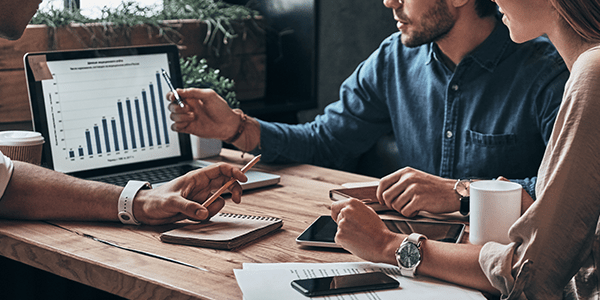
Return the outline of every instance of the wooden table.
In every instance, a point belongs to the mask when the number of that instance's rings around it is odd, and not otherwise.
[[[134,226],[108,222],[58,222],[0,221],[0,254],[4,256],[75,281],[130,299],[242,299],[242,294],[234,277],[233,269],[242,269],[242,263],[307,262],[331,262],[362,261],[357,257],[340,250],[327,250],[299,247],[294,239],[313,221],[320,215],[329,215],[331,201],[328,197],[328,191],[346,182],[372,181],[376,178],[307,165],[269,165],[258,163],[254,169],[282,175],[280,185],[244,192],[242,204],[236,205],[229,200],[222,212],[279,217],[284,220],[284,227],[256,241],[231,251],[209,249],[162,243],[159,239],[159,234],[176,226]],[[126,247],[156,254],[206,269],[204,271],[110,246],[77,234],[87,234]],[[241,158],[239,152],[223,148],[221,156],[207,160],[228,162],[240,166],[251,159],[251,155]]]
[[[370,181],[374,178],[307,165],[268,165],[259,163],[254,169],[282,175],[280,185],[244,192],[240,206],[228,201],[223,212],[279,217],[285,221],[281,229],[247,245],[231,251],[217,250],[161,243],[159,234],[175,226],[130,226],[117,223],[83,222],[56,222],[0,221],[0,255],[10,258],[84,284],[130,299],[206,299],[241,299],[242,295],[234,276],[233,269],[242,268],[242,263],[277,262],[328,262],[361,261],[357,257],[342,251],[329,251],[307,250],[296,245],[295,239],[318,215],[328,215],[331,202],[328,197],[329,190],[347,182]],[[88,234],[126,247],[153,253],[207,269],[203,271],[113,247],[79,235],[74,232]],[[251,154],[241,159],[239,152],[223,148],[221,156],[207,160],[229,162],[240,166],[252,158]]]

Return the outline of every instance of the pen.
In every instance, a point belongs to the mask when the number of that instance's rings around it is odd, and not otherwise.
[[[179,95],[176,90],[173,86],[170,78],[164,69],[160,69],[162,70],[162,74],[166,81],[175,98],[176,102],[180,107],[184,107],[184,105]]]
[[[213,202],[227,189],[237,180],[233,178],[232,178],[227,182],[220,188],[206,201],[203,204],[204,207],[208,207]],[[260,159],[261,155],[257,155],[240,170],[244,173],[245,173],[257,163]]]

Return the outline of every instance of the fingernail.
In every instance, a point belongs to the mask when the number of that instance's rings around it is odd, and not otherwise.
[[[196,215],[200,218],[204,219],[205,218],[208,216],[208,212],[206,210],[202,210],[200,209],[196,211]]]

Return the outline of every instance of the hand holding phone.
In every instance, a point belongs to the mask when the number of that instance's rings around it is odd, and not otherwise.
[[[391,289],[396,288],[400,285],[398,281],[382,272],[369,272],[371,273],[366,273],[325,277],[295,280],[291,282],[292,287],[307,297],[336,294],[359,292],[372,290]]]

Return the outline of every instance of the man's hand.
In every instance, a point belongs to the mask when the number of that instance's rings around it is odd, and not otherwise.
[[[232,178],[244,182],[248,179],[239,168],[227,164],[215,164],[188,173],[165,184],[155,189],[145,190],[140,190],[133,201],[134,215],[141,223],[153,225],[172,223],[182,219],[203,220],[210,218],[221,210],[224,205],[224,198],[219,198],[207,208],[200,204],[210,197],[212,191],[217,190]],[[235,203],[240,203],[242,189],[237,181],[230,188],[232,199]]]
[[[460,207],[460,203],[458,195],[454,192],[454,185],[456,180],[443,178],[433,175],[408,167],[406,167],[386,176],[380,180],[377,192],[377,196],[379,203],[395,210],[407,217],[414,217],[421,211],[426,211],[432,213],[445,213],[458,211]]]
[[[177,89],[178,93],[185,104],[183,108],[173,102],[174,98],[172,92],[167,93],[167,99],[171,102],[168,107],[171,113],[170,118],[175,122],[171,127],[174,131],[192,134],[205,138],[213,138],[222,140],[226,140],[234,135],[241,121],[239,115],[232,110],[224,99],[219,96],[215,91],[208,89],[203,89],[191,88],[189,89]]]
[[[338,226],[337,232],[335,238],[336,243],[353,254],[370,261],[377,262],[383,262],[395,264],[395,249],[399,247],[405,236],[391,232],[376,213],[361,201],[353,198],[352,199],[333,202],[331,210],[331,216]]]

